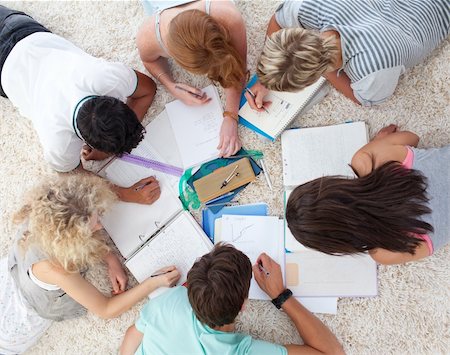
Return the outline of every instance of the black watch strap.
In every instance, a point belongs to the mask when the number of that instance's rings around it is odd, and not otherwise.
[[[280,309],[284,302],[292,296],[292,291],[289,289],[285,289],[279,296],[273,299],[272,298],[272,303],[278,308],[276,309]]]

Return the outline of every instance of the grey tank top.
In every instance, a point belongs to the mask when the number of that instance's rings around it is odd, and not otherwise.
[[[421,171],[428,181],[427,194],[430,200],[428,204],[433,213],[425,215],[421,218],[434,227],[434,232],[428,234],[433,244],[434,251],[436,251],[444,246],[449,242],[450,238],[450,145],[441,148],[421,149],[415,148],[411,148],[414,154],[414,156],[412,168]]]
[[[57,321],[79,317],[86,314],[86,309],[69,296],[61,289],[53,291],[46,290],[40,287],[29,278],[28,270],[33,264],[49,258],[35,246],[28,244],[26,248],[22,247],[20,242],[27,227],[27,224],[23,224],[18,232],[13,247],[9,255],[8,264],[8,268],[18,288],[26,300],[30,305],[41,317]]]
[[[178,6],[183,5],[194,1],[190,0],[180,4],[179,1],[176,5],[172,6],[168,6],[157,12],[156,11],[155,18],[155,31],[157,40],[162,50],[167,54],[168,54],[168,50],[167,49],[163,43],[160,30],[160,16],[163,11],[169,8]],[[210,8],[211,2],[210,0],[206,0],[205,3],[205,13],[209,15],[210,13]]]

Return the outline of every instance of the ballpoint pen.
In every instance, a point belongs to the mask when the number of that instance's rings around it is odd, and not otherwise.
[[[246,88],[245,87],[246,92],[248,92],[250,96],[254,99],[257,97],[255,95],[250,89]],[[264,107],[264,104],[262,107],[266,113],[270,113],[269,112],[267,109],[267,108]]]
[[[200,99],[204,97],[204,93],[201,95],[198,94],[193,92],[178,85],[175,85],[175,88],[186,92]]]

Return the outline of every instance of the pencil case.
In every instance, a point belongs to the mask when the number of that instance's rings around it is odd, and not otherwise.
[[[203,177],[197,180],[193,183],[199,199],[203,203],[218,197],[224,194],[234,190],[255,180],[256,177],[248,157],[245,157],[229,165],[222,167]],[[224,181],[230,178],[228,182],[224,186]]]

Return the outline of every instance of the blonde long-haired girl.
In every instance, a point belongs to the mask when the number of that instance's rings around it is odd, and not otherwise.
[[[142,25],[137,36],[137,44],[141,58],[146,68],[157,80],[161,82],[172,95],[189,105],[201,105],[206,103],[210,100],[199,89],[186,84],[177,82],[171,75],[167,60],[171,58],[184,69],[194,74],[205,75],[214,82],[218,82],[225,90],[226,96],[226,105],[220,135],[219,153],[225,157],[236,153],[242,146],[237,132],[240,97],[246,78],[246,56],[247,50],[245,25],[242,17],[232,1],[223,1],[201,0],[199,1],[145,1],[143,5],[150,5],[149,11],[151,15]]]
[[[34,344],[51,323],[51,320],[59,321],[84,315],[88,310],[103,318],[116,317],[127,310],[158,287],[172,285],[179,277],[178,271],[173,267],[166,268],[167,274],[149,279],[126,292],[127,277],[117,257],[107,246],[98,217],[116,200],[116,195],[112,192],[108,183],[98,177],[87,176],[81,175],[63,176],[43,182],[30,193],[27,201],[15,217],[15,222],[21,224],[8,259],[4,258],[0,260],[0,279],[2,286],[0,293],[0,312],[3,318],[0,323],[0,353],[5,354],[21,353]],[[107,262],[115,296],[107,297],[83,277],[88,268],[96,266],[103,261]]]

